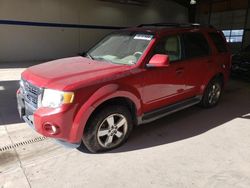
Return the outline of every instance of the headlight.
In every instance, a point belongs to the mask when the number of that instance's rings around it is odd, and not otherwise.
[[[63,104],[68,104],[73,102],[74,98],[74,93],[72,92],[66,92],[60,91],[49,89],[44,89],[44,91],[41,104],[42,104],[42,107],[47,107],[56,108],[62,105]]]

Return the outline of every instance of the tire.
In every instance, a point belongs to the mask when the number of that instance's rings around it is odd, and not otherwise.
[[[92,153],[102,152],[106,151],[111,150],[118,147],[124,143],[128,138],[132,130],[133,126],[131,115],[130,111],[124,106],[119,106],[114,105],[108,106],[103,108],[95,114],[92,117],[89,121],[82,137],[82,141],[87,150],[88,150]]]
[[[214,107],[218,104],[222,94],[222,87],[223,83],[221,79],[217,78],[211,80],[207,86],[203,95],[200,105],[205,108],[209,108]]]

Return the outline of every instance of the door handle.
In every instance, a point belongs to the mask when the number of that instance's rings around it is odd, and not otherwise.
[[[177,68],[176,70],[176,74],[180,74],[184,72],[184,68]]]

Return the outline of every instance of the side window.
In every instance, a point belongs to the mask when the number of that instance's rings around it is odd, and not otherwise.
[[[227,48],[225,43],[221,35],[217,33],[209,33],[210,38],[211,38],[214,43],[216,47],[218,52],[220,53],[227,52]]]
[[[170,62],[176,61],[181,59],[181,45],[179,36],[167,36],[169,37],[165,37],[159,41],[154,50],[154,54],[165,54],[169,56]]]
[[[210,54],[210,48],[206,39],[203,35],[204,34],[198,33],[187,33],[183,34],[183,39],[185,50],[184,48],[185,58],[187,59],[199,57],[203,57],[211,55]]]

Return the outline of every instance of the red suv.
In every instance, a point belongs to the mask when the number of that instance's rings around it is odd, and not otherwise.
[[[20,88],[17,92],[18,107],[21,118],[42,135],[54,138],[62,143],[78,147],[82,143],[90,152],[99,152],[109,150],[119,146],[126,141],[134,126],[150,122],[169,114],[196,104],[206,107],[214,107],[219,101],[223,87],[229,78],[231,63],[231,55],[222,32],[210,26],[203,26],[188,24],[173,24],[162,23],[141,25],[135,28],[127,29],[114,32],[107,36],[87,52],[84,57],[74,57],[57,60],[31,67],[24,71],[20,83]]]

